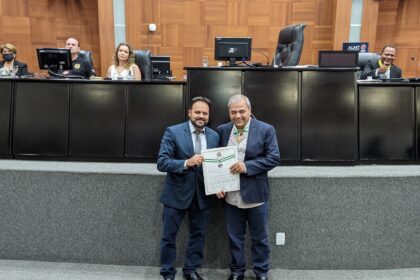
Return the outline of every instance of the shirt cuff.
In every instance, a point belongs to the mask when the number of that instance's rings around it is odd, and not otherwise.
[[[187,164],[187,160],[185,160],[184,163],[184,169],[188,169]]]

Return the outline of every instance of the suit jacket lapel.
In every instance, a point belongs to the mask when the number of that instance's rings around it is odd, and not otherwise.
[[[256,141],[255,133],[257,133],[258,128],[255,119],[251,119],[251,120],[248,133],[247,143],[245,153],[245,159],[247,158],[250,148],[254,146],[254,142]]]
[[[222,141],[223,141],[222,145],[223,147],[228,145],[230,135],[233,127],[233,123],[231,121],[226,127],[226,129],[224,133]]]
[[[188,150],[192,156],[194,153],[194,149],[192,140],[191,133],[189,126],[189,121],[188,123],[187,121],[184,129],[184,133],[185,139],[188,149]]]
[[[207,145],[207,149],[208,149],[212,148],[217,147],[217,143],[215,144],[213,144],[213,138],[210,137],[210,134],[208,129],[206,126],[205,131]]]

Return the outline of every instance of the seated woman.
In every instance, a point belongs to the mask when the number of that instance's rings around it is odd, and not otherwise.
[[[27,64],[17,61],[16,58],[17,51],[15,46],[11,44],[5,44],[1,46],[0,47],[0,51],[2,55],[3,60],[1,61],[0,62],[0,68],[7,70],[9,74],[10,73],[14,70],[16,76],[19,76],[28,75],[28,69]]]
[[[126,80],[132,79],[135,80],[141,80],[141,73],[139,67],[135,63],[135,57],[132,47],[125,43],[120,43],[117,47],[114,53],[113,58],[113,64],[108,68],[108,72],[107,74],[108,78],[115,80],[119,79]]]

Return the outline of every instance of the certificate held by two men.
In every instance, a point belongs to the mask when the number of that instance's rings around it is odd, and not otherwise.
[[[217,193],[221,191],[227,192],[240,190],[240,181],[239,174],[233,174],[230,172],[230,168],[234,163],[238,162],[238,154],[236,146],[230,146],[226,147],[209,149],[201,151],[201,153],[204,159],[203,162],[203,170],[205,189],[206,195],[209,195]]]

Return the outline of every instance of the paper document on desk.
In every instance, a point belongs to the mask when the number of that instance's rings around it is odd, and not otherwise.
[[[218,148],[203,150],[201,153],[204,158],[203,165],[203,170],[205,189],[206,195],[210,195],[222,191],[228,192],[231,191],[236,191],[240,189],[240,183],[239,174],[233,174],[230,172],[230,168],[234,163],[238,162],[238,154],[236,146],[227,146],[229,147]]]

